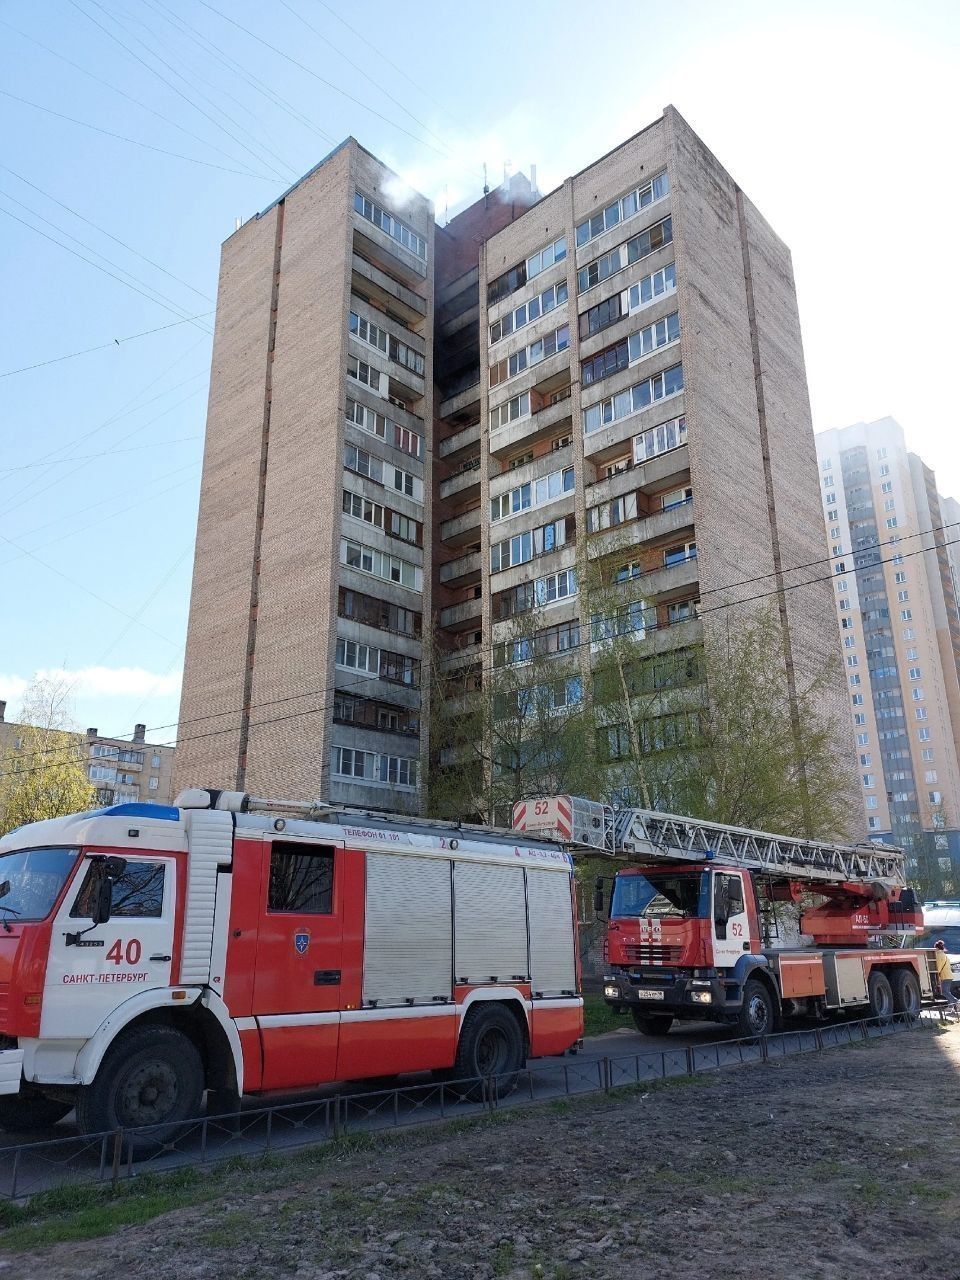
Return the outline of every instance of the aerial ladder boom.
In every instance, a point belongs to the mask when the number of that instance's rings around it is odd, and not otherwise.
[[[653,861],[718,861],[747,870],[762,872],[779,879],[893,889],[905,886],[905,856],[900,849],[883,844],[843,845],[832,842],[790,837],[651,810],[636,808],[618,809],[579,797],[555,796],[517,802],[513,811],[514,829],[617,856]]]

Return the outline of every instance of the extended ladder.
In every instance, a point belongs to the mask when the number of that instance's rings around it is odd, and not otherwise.
[[[514,809],[514,829],[615,855],[668,860],[705,861],[715,859],[740,867],[798,880],[874,883],[890,886],[905,886],[905,858],[902,850],[883,844],[847,846],[831,842],[794,838],[645,809],[616,809],[578,797],[560,796],[519,802]]]

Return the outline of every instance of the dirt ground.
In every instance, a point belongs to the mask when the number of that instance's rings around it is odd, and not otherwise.
[[[0,1276],[62,1280],[125,1276],[165,1280],[295,1277],[299,1280],[486,1280],[696,1278],[864,1280],[887,1274],[954,1280],[960,1276],[960,1030],[912,1035],[727,1072],[688,1083],[551,1104],[469,1125],[434,1127],[394,1138],[377,1137],[368,1148],[261,1174],[211,1170],[217,1196],[103,1238],[57,1245],[28,1253],[5,1252],[0,1232]]]

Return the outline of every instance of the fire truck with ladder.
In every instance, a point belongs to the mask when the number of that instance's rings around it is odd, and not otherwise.
[[[561,1053],[577,1045],[584,1029],[571,855],[555,842],[504,831],[193,788],[171,805],[126,804],[28,825],[0,838],[0,1126],[16,1129],[54,1124],[74,1108],[82,1133],[151,1125],[154,1137],[207,1106],[222,1113],[238,1109],[240,1096],[433,1069],[458,1080],[511,1075],[528,1057]]]
[[[822,841],[790,838],[643,809],[615,809],[576,797],[562,796],[519,802],[514,809],[514,828],[637,863],[617,869],[609,894],[605,876],[598,879],[594,903],[598,916],[606,915],[604,996],[608,1006],[631,1013],[640,1032],[663,1035],[676,1019],[711,1020],[736,1026],[743,1037],[772,1033],[782,1020],[800,1016],[831,1017],[852,1009],[880,1018],[915,1013],[939,991],[932,950],[879,945],[885,940],[899,941],[922,925],[922,906],[905,882],[903,852],[887,845],[844,846]],[[781,946],[777,904],[797,904],[800,931],[813,945]]]

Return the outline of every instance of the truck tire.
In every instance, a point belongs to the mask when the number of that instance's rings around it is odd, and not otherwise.
[[[515,1088],[517,1074],[525,1063],[525,1038],[516,1018],[501,1002],[485,1001],[477,1004],[468,1012],[461,1030],[452,1074],[454,1081],[473,1081],[487,1077],[493,1077],[492,1086],[499,1097]],[[473,1087],[465,1091],[471,1096],[480,1094],[481,1089]]]
[[[921,1007],[922,999],[919,981],[913,969],[895,969],[890,976],[893,998],[893,1005],[895,1013],[905,1013],[911,1015],[919,1015]]]
[[[742,1003],[737,1019],[738,1034],[743,1038],[751,1038],[770,1034],[775,1030],[776,1018],[776,1008],[773,996],[765,983],[757,978],[749,978],[744,985]]]
[[[132,1139],[135,1149],[165,1141],[176,1133],[176,1123],[198,1116],[205,1084],[202,1060],[193,1042],[179,1030],[165,1026],[146,1026],[133,1029],[121,1035],[106,1054],[91,1084],[80,1088],[77,1100],[77,1121],[81,1133],[95,1133],[132,1128],[145,1130]]]
[[[668,1033],[674,1020],[672,1014],[651,1014],[634,1007],[631,1012],[635,1026],[640,1033],[651,1036],[660,1036]]]
[[[872,1017],[887,1021],[892,1017],[894,1010],[894,998],[893,991],[890,981],[884,973],[875,968],[870,973],[867,986],[869,1009]]]
[[[60,1101],[39,1095],[0,1096],[0,1128],[13,1132],[49,1129],[53,1127],[73,1109],[73,1103]]]

